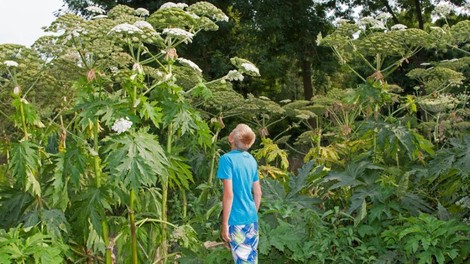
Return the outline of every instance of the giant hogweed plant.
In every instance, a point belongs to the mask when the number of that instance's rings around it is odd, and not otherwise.
[[[350,101],[356,104],[366,116],[375,116],[386,111],[389,121],[397,120],[406,127],[411,128],[412,120],[417,118],[417,111],[424,111],[425,115],[421,119],[426,122],[430,119],[434,125],[434,133],[428,138],[441,143],[444,137],[439,136],[440,123],[448,123],[447,116],[454,128],[458,128],[452,120],[460,120],[469,115],[464,111],[468,102],[467,87],[464,82],[465,78],[464,73],[468,67],[468,48],[465,44],[469,41],[468,33],[470,25],[467,19],[451,26],[447,24],[441,27],[432,27],[427,31],[407,27],[399,24],[387,27],[387,14],[380,14],[375,17],[364,17],[355,24],[343,19],[338,20],[336,31],[324,37],[320,34],[317,39],[317,43],[331,48],[341,64],[351,70],[365,84],[360,85]],[[420,82],[420,87],[406,87],[410,89],[415,88],[416,94],[401,95],[402,88],[387,82],[388,76],[396,70],[409,62],[420,50],[433,50],[439,53],[452,50],[455,57],[451,59],[438,62],[425,62],[405,75]],[[399,101],[400,107],[390,107]],[[438,13],[445,17],[446,13]]]
[[[13,227],[24,220],[23,216],[34,216],[25,222],[31,225],[44,225],[58,231],[57,236],[74,244],[74,253],[89,262],[101,259],[107,263],[115,261],[134,263],[139,261],[166,262],[169,257],[170,227],[179,231],[171,235],[172,241],[182,241],[181,247],[191,247],[187,237],[195,235],[169,222],[168,200],[171,190],[179,191],[184,198],[192,178],[192,173],[185,157],[191,149],[205,148],[214,143],[207,123],[189,101],[195,98],[209,99],[211,95],[199,67],[190,60],[178,57],[177,46],[191,42],[196,34],[204,30],[217,30],[217,21],[224,21],[229,18],[209,2],[200,2],[192,5],[167,3],[150,16],[147,10],[118,5],[107,13],[98,7],[90,7],[88,11],[97,14],[89,19],[69,14],[59,17],[47,30],[61,34],[41,38],[36,44],[36,49],[46,58],[45,67],[51,67],[56,63],[67,61],[83,74],[69,89],[76,93],[76,97],[68,98],[68,109],[47,121],[52,125],[46,131],[35,111],[34,105],[29,103],[17,82],[19,55],[11,53],[3,63],[7,70],[9,87],[12,91],[12,105],[17,108],[16,117],[10,119],[23,134],[21,140],[13,142],[6,151],[9,164],[8,174],[14,183],[8,194],[0,196],[2,203],[11,205],[3,210],[16,212],[16,218],[9,221]],[[259,76],[258,69],[249,61],[233,57],[232,62],[236,68],[215,82],[242,80],[244,74]],[[187,90],[178,85],[178,80],[184,78],[183,72],[189,73],[197,83]],[[60,221],[48,221],[40,216],[51,210],[58,211]],[[32,131],[43,137],[31,138]],[[19,206],[14,200],[23,197]],[[73,228],[67,228],[69,222]]]

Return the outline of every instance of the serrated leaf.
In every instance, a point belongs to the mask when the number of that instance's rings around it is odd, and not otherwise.
[[[148,186],[154,185],[157,181],[159,176],[166,176],[166,169],[169,163],[165,154],[155,136],[143,131],[138,131],[119,135],[113,138],[106,139],[109,142],[104,152],[108,154],[105,161],[107,167],[111,173],[111,175],[115,182],[121,183],[126,187],[137,189],[143,185]]]
[[[40,184],[37,178],[38,170],[41,164],[41,160],[39,154],[39,147],[35,144],[28,141],[21,141],[12,145],[11,158],[9,165],[9,167],[12,171],[12,175],[22,184],[27,192],[31,188],[32,194],[36,195],[41,196],[41,189]]]

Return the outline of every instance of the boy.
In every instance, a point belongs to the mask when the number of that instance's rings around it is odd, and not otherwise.
[[[254,133],[250,127],[244,124],[239,124],[230,134],[228,138],[231,145],[231,151],[223,155],[220,159],[217,174],[217,178],[223,180],[223,205],[221,235],[224,241],[229,242],[234,260],[235,264],[244,263],[258,263],[258,256],[257,252],[258,240],[258,217],[257,213],[259,209],[262,194],[259,180],[257,163],[253,156],[247,152],[254,142],[256,137]]]

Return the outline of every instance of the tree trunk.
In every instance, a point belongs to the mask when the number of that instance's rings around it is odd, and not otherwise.
[[[313,96],[313,88],[311,78],[312,74],[311,67],[309,60],[306,58],[302,58],[300,62],[301,66],[301,71],[303,82],[304,93],[304,97],[306,100],[310,100]]]
[[[398,19],[392,9],[388,1],[389,0],[384,0],[383,2],[387,10],[392,16],[393,22],[396,24],[400,24],[400,23]]]
[[[423,20],[421,7],[420,2],[420,0],[415,0],[416,13],[419,27],[419,29],[423,30],[424,28],[424,24]]]

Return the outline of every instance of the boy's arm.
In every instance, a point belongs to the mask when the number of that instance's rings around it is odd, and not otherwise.
[[[252,188],[253,196],[257,211],[258,211],[260,206],[262,194],[260,183],[259,179],[258,181],[253,182]]]
[[[223,207],[222,218],[222,223],[221,234],[224,241],[229,242],[230,240],[229,232],[228,227],[228,222],[232,206],[233,200],[233,193],[232,180],[224,179],[223,182],[223,199],[222,203]]]

